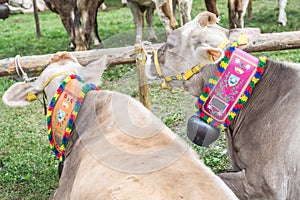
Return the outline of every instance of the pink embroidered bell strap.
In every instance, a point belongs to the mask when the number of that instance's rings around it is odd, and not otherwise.
[[[47,114],[48,137],[49,139],[51,148],[55,153],[60,162],[63,162],[65,157],[65,151],[73,126],[81,105],[87,92],[91,90],[99,90],[96,86],[92,84],[84,84],[83,80],[79,76],[75,75],[70,75],[62,82],[49,104]]]
[[[264,71],[266,59],[265,57],[261,57],[257,58],[237,48],[238,46],[238,42],[233,42],[230,48],[225,52],[225,56],[219,64],[218,69],[210,79],[201,95],[198,99],[195,105],[195,110],[197,115],[209,124],[210,124],[224,131],[232,122],[234,118],[243,107],[251,94],[256,84],[260,79]]]

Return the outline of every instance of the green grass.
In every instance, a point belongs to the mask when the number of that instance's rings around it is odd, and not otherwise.
[[[46,199],[58,184],[57,167],[56,168],[57,162],[52,162],[56,159],[50,151],[47,139],[45,118],[41,104],[37,102],[31,106],[18,108],[10,108],[6,106],[0,100],[0,105],[2,117],[0,120],[0,161],[3,163],[2,170],[0,170],[0,199]],[[2,78],[0,82],[0,90],[1,98],[3,93],[14,81],[10,80],[6,78]]]
[[[43,114],[43,107],[38,101],[27,107],[15,108],[9,108],[0,101],[0,199],[48,199],[51,192],[58,186],[57,161],[48,144],[46,126],[46,118]],[[0,21],[0,60],[9,57],[14,57],[17,53],[22,56],[31,55],[51,54],[60,51],[67,50],[69,41],[67,34],[62,25],[59,16],[47,11],[39,14],[42,37],[36,38],[34,18],[32,14],[12,15],[4,21]],[[187,140],[184,127],[189,116],[193,114],[193,107],[194,99],[188,95],[180,93],[173,95],[160,89],[159,85],[155,82],[150,84],[151,96],[151,109],[166,124],[183,138]],[[133,20],[130,9],[127,7],[98,13],[99,33],[106,47],[132,45],[135,37]],[[249,27],[258,27],[265,33],[288,31],[298,31],[300,27],[299,17],[300,13],[300,5],[298,0],[289,0],[287,8],[288,23],[286,27],[277,27],[277,21],[278,13],[277,0],[253,0],[253,13],[254,19],[244,24]],[[115,67],[110,67],[105,73],[102,88],[121,91],[138,99],[137,79],[134,65],[120,65]],[[223,133],[219,140],[209,148],[202,148],[194,146],[205,163],[216,172],[230,168]],[[268,57],[278,60],[283,60],[300,63],[299,50],[268,52],[262,52]],[[227,6],[226,0],[218,0],[218,8],[222,26],[228,27]],[[3,76],[0,80],[0,99],[5,90],[15,82],[10,78]],[[204,0],[194,1],[192,17],[205,10]],[[107,2],[107,6],[121,6],[119,0]],[[155,19],[155,26],[159,30],[163,30],[156,14]],[[124,39],[125,32],[128,36]]]

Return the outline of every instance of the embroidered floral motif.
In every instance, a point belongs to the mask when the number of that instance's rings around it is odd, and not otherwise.
[[[220,63],[218,69],[210,79],[197,101],[195,105],[195,110],[197,115],[209,124],[210,124],[220,129],[225,130],[232,122],[234,118],[243,107],[250,95],[251,95],[256,83],[260,80],[264,70],[266,59],[265,57],[259,57],[257,66],[253,66],[250,64],[243,61],[243,57],[239,58],[235,52],[238,46],[238,42],[234,41],[226,52],[224,57]],[[251,75],[245,81],[238,76],[245,76],[250,73],[252,67]],[[229,62],[233,62],[230,69],[234,71],[235,75],[227,69]],[[244,52],[241,54],[249,55]],[[226,113],[224,119],[220,119],[225,115]],[[231,68],[234,64],[234,69]],[[237,51],[241,52],[243,51],[239,50]],[[234,57],[231,56],[234,54]]]
[[[79,76],[75,75],[70,75],[62,82],[49,104],[47,114],[47,118],[48,136],[51,148],[55,153],[60,162],[63,162],[65,157],[64,155],[74,122],[79,111],[80,107],[87,92],[91,90],[99,90],[96,86],[92,84],[84,84],[83,80]]]

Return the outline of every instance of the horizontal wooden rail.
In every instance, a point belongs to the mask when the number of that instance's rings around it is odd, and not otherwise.
[[[274,51],[279,50],[293,49],[300,48],[300,31],[296,31],[292,32],[272,33],[264,34],[260,34],[258,38],[253,41],[242,49],[249,52]],[[84,51],[76,52],[69,52],[75,56],[82,65],[87,65],[87,64],[96,60],[104,54],[108,55],[111,65],[134,63],[136,62],[135,53],[135,46],[128,46],[126,47],[113,48],[105,49],[101,49]],[[19,58],[20,64],[23,68],[25,72],[30,73],[37,72],[41,72],[47,65],[49,58],[52,54],[46,55],[24,56]],[[0,77],[3,76],[12,75],[16,74],[15,65],[15,58],[7,58],[0,61]],[[159,48],[163,44],[154,44],[151,46],[155,49]],[[151,52],[153,48],[145,47],[147,52]]]

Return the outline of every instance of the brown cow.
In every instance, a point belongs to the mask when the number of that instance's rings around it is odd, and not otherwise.
[[[90,49],[93,38],[94,40],[94,48],[102,48],[102,43],[97,31],[98,27],[97,22],[97,12],[99,7],[105,0],[92,0],[88,1],[84,0],[67,0],[63,1],[57,0],[44,0],[49,9],[54,12],[60,15],[61,20],[67,32],[70,37],[70,49],[77,51]]]
[[[247,9],[248,7],[248,13],[250,16],[251,17],[252,17],[252,13],[249,13],[250,12],[252,12],[252,0],[229,0],[228,6],[229,12],[229,22],[230,28],[243,28],[244,26],[244,18],[246,14]],[[278,25],[281,26],[286,26],[287,20],[285,9],[286,8],[287,0],[278,0],[279,13],[278,20]]]
[[[58,189],[52,194],[52,199],[97,199],[106,200],[129,199],[135,200],[140,199],[150,200],[157,199],[179,199],[232,200],[237,199],[233,192],[227,187],[225,183],[208,168],[203,163],[192,149],[140,103],[129,96],[116,92],[101,90],[87,92],[78,114],[72,133],[66,149],[64,167]],[[77,74],[88,83],[99,84],[99,79],[107,63],[106,56],[85,67],[81,66],[74,57],[66,53],[59,53],[54,55],[49,65],[34,82],[16,83],[7,90],[3,96],[3,100],[7,105],[15,106],[28,105],[28,94],[35,95],[45,92],[46,98],[50,101],[61,82],[70,74]]]
[[[172,4],[172,0],[128,0],[127,3],[133,15],[134,21],[136,28],[136,42],[138,42],[142,40],[143,31],[144,25],[144,12],[146,12],[146,20],[148,24],[149,28],[148,40],[151,41],[156,41],[157,37],[154,31],[153,26],[154,10],[156,9],[159,17],[166,30],[167,34],[171,33],[170,32],[178,27],[178,24],[175,18],[172,10],[173,8]]]
[[[243,8],[243,0],[228,0],[228,9],[229,23],[229,27],[230,29],[239,28],[243,27],[243,14],[242,16]]]
[[[207,9],[207,11],[214,13],[217,17],[218,15],[218,13],[216,5],[216,0],[205,0],[205,4]]]
[[[279,200],[286,199],[300,199],[300,189],[299,185],[300,179],[300,104],[300,64],[281,62],[267,59],[264,73],[254,89],[243,109],[237,114],[232,123],[225,132],[228,152],[233,166],[236,172],[219,174],[240,199],[260,200],[265,199]],[[158,51],[158,61],[161,65],[162,77],[173,75],[179,75],[190,70],[194,65],[205,64],[201,71],[185,81],[175,80],[169,83],[175,87],[183,85],[188,92],[196,97],[200,95],[209,79],[217,69],[217,65],[223,56],[225,48],[219,49],[218,46],[228,39],[232,39],[232,32],[217,25],[215,15],[208,12],[202,12],[195,19],[169,35],[166,42]],[[146,68],[147,76],[151,78],[160,78],[152,61]],[[213,59],[215,63],[209,64]]]

